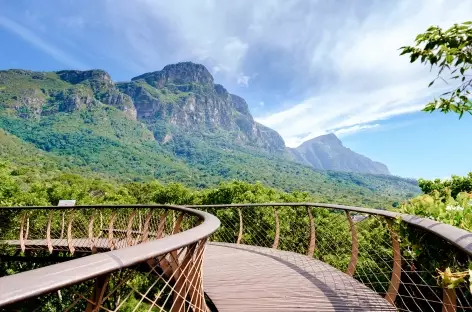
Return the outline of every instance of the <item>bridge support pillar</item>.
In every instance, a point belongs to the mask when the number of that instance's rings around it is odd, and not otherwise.
[[[98,277],[97,278],[95,282],[95,286],[89,302],[88,303],[86,308],[86,312],[95,312],[100,310],[100,307],[107,288],[110,277],[110,274],[106,274]]]
[[[353,221],[348,210],[345,210],[351,233],[352,245],[350,262],[347,269],[346,274],[353,276],[355,272],[358,258],[358,241],[357,234],[354,222]]]
[[[240,244],[242,239],[243,231],[243,218],[241,209],[238,209],[239,219],[240,219],[239,226],[239,231],[237,239],[236,244]]]
[[[310,235],[308,247],[307,254],[309,257],[313,257],[313,254],[315,250],[316,246],[316,232],[314,220],[312,213],[312,208],[308,206],[306,207],[309,219],[310,233]]]
[[[392,238],[393,258],[393,265],[391,278],[389,287],[387,292],[385,298],[388,302],[395,306],[395,300],[398,293],[399,288],[401,280],[401,257],[400,244],[398,238],[398,234],[393,227],[393,223],[391,219],[387,219],[387,226]]]
[[[443,303],[442,312],[455,312],[456,310],[456,293],[455,289],[453,289],[443,288]]]
[[[277,249],[278,248],[280,233],[280,227],[278,214],[278,210],[275,206],[274,210],[275,226],[276,227],[275,231],[274,242],[272,247],[273,249]]]

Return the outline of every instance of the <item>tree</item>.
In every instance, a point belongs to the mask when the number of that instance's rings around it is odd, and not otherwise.
[[[443,94],[439,99],[435,99],[426,105],[423,111],[430,112],[437,110],[445,113],[452,112],[459,114],[460,119],[466,112],[472,114],[472,103],[471,99],[472,79],[471,71],[472,65],[472,20],[461,24],[455,24],[451,28],[444,30],[437,26],[432,26],[427,29],[426,32],[418,35],[415,40],[416,46],[405,46],[400,48],[402,51],[400,55],[409,54],[411,64],[418,60],[425,65],[429,64],[431,68],[436,67],[439,69],[437,77],[429,83],[430,88],[438,78],[447,83],[446,79],[455,81],[459,84],[454,89]]]

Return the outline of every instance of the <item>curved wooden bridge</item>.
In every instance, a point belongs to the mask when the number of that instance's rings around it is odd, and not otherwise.
[[[310,203],[290,204],[267,204],[196,206],[189,208],[170,206],[112,206],[90,207],[33,207],[3,208],[1,218],[9,230],[1,232],[4,245],[0,261],[10,265],[15,274],[0,278],[0,307],[27,311],[54,306],[56,310],[79,311],[306,311],[449,311],[472,310],[466,283],[455,289],[442,288],[433,277],[435,268],[424,266],[408,254],[410,246],[401,246],[401,232],[396,219],[426,240],[435,239],[451,252],[449,267],[463,268],[472,254],[472,234],[454,227],[417,217],[363,208]]]

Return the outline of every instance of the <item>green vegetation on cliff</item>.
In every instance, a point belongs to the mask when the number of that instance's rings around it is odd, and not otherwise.
[[[286,158],[284,142],[276,132],[255,122],[244,99],[230,93],[222,86],[213,83],[213,78],[203,66],[191,63],[181,63],[167,66],[161,71],[149,73],[134,78],[129,82],[114,83],[106,72],[100,70],[82,71],[63,71],[47,73],[18,70],[0,71],[0,156],[22,170],[36,172],[41,177],[52,178],[63,172],[122,183],[157,180],[161,183],[179,182],[188,187],[199,189],[215,187],[224,181],[238,180],[254,183],[258,181],[265,185],[285,191],[307,191],[318,200],[376,207],[390,207],[393,202],[403,200],[419,192],[416,182],[391,176],[316,170]]]

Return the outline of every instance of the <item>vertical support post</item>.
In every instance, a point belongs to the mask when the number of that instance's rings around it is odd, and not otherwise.
[[[67,236],[69,249],[72,255],[73,253],[74,255],[75,249],[73,245],[72,230],[72,225],[74,217],[74,211],[72,211],[70,217],[68,227]]]
[[[174,222],[174,228],[172,234],[175,234],[180,232],[181,223],[182,223],[184,215],[185,214],[181,213],[178,218],[176,222]]]
[[[308,206],[306,207],[309,219],[310,233],[310,237],[309,241],[307,254],[309,257],[313,257],[313,254],[315,250],[316,246],[316,232],[313,215],[312,214],[311,208],[312,207]]]
[[[239,231],[237,239],[236,244],[240,244],[242,239],[243,231],[243,219],[242,212],[240,208],[238,208],[239,220]]]
[[[20,229],[19,237],[20,241],[20,244],[22,252],[25,252],[25,243],[24,232],[24,228],[27,216],[27,212],[26,211],[23,215],[21,222]]]
[[[275,226],[276,227],[275,232],[274,242],[272,247],[273,249],[277,249],[278,248],[280,233],[280,227],[278,214],[278,210],[275,206],[274,208]]]
[[[101,211],[99,212],[100,214],[100,233],[99,237],[100,236],[103,230],[103,216]]]
[[[26,222],[26,229],[25,236],[25,240],[27,240],[29,235],[29,221],[30,221],[29,217],[27,217]]]
[[[193,311],[207,311],[206,304],[204,298],[204,294],[202,280],[202,264],[206,240],[204,239],[199,241],[198,246],[193,253],[192,262],[192,266],[187,266],[186,271],[186,280],[188,297],[192,307]]]
[[[147,215],[145,219],[143,233],[142,240],[140,241],[145,242],[148,240],[149,232],[150,221],[151,221],[153,211],[154,210],[150,209],[148,214]]]
[[[63,239],[64,235],[65,221],[65,212],[63,212],[62,215],[62,221],[61,232],[60,239]]]
[[[47,231],[46,236],[48,249],[50,253],[51,255],[53,251],[53,248],[51,238],[51,225],[52,221],[53,211],[51,210],[49,214],[49,217],[47,227]]]
[[[138,212],[139,226],[139,232],[142,232],[142,226],[143,228],[142,219],[141,211]]]
[[[353,276],[355,272],[358,258],[358,241],[356,228],[349,211],[345,209],[346,216],[348,221],[351,234],[351,257],[350,262],[347,269],[346,274]]]
[[[175,282],[173,290],[173,303],[171,308],[171,312],[185,312],[186,290],[186,285],[189,281],[188,280],[189,266],[192,262],[192,258],[196,247],[196,243],[193,244],[188,246],[187,245],[185,255],[182,262],[179,263],[176,251],[171,252],[172,256],[172,260],[170,263],[174,272],[174,278]]]
[[[85,312],[94,312],[99,311],[102,304],[102,301],[106,291],[110,277],[110,274],[106,274],[98,277],[96,278],[94,289],[90,299],[91,302],[88,302]]]
[[[456,312],[457,305],[456,304],[456,293],[455,289],[453,289],[443,288],[443,301],[442,312]]]
[[[115,211],[112,216],[110,220],[109,228],[108,233],[108,244],[111,250],[115,249],[116,247],[113,239],[114,223],[114,222],[116,218],[116,211]]]
[[[175,211],[172,211],[172,220],[173,224],[172,222],[172,228],[175,228],[176,219],[175,216]]]
[[[94,211],[91,217],[89,224],[88,234],[90,243],[90,248],[93,254],[97,252],[97,249],[95,245],[95,242],[93,230],[94,220],[96,212]]]
[[[394,229],[392,220],[386,217],[387,225],[388,229],[391,235],[392,240],[393,256],[393,265],[391,278],[389,287],[387,292],[385,298],[389,303],[395,306],[395,300],[398,293],[399,288],[401,280],[401,257],[400,244],[398,238],[398,234]]]
[[[127,231],[127,246],[132,246],[133,244],[132,230],[133,222],[137,212],[137,210],[134,210],[130,217],[128,224]]]
[[[156,235],[156,239],[162,238],[164,233],[166,220],[168,213],[167,209],[162,215],[159,222],[157,231]]]

